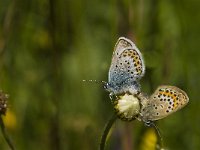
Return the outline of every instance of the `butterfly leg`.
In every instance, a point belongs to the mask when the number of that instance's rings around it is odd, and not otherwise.
[[[160,130],[159,129],[157,125],[152,121],[147,121],[146,123],[145,121],[145,125],[150,126],[154,128],[156,132],[156,134],[159,140],[158,141],[158,146],[162,148],[163,146],[163,141]]]

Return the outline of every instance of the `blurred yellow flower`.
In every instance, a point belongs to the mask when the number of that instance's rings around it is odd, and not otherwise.
[[[14,113],[13,111],[12,113],[12,111],[8,109],[5,116],[2,116],[4,123],[6,128],[11,129],[17,128],[16,127],[16,117]]]
[[[142,140],[140,147],[141,150],[154,150],[156,149],[157,141],[157,137],[155,131],[154,133],[154,129],[150,128],[145,132],[145,133]]]

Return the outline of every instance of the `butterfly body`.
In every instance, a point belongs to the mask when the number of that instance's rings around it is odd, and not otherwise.
[[[129,79],[125,80],[125,81],[118,84],[112,83],[107,83],[105,87],[106,90],[112,94],[110,95],[121,95],[125,93],[137,94],[140,90],[140,86],[137,81],[129,81]]]

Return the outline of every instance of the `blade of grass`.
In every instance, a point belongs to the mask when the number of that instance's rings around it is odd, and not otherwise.
[[[2,132],[3,136],[5,139],[7,143],[11,150],[15,150],[14,146],[11,141],[9,137],[6,132],[4,123],[1,116],[0,117],[0,125]]]

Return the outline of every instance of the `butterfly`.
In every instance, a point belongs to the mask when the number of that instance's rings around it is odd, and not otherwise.
[[[159,86],[151,96],[148,96],[142,93],[135,95],[126,94],[119,96],[117,100],[113,101],[114,108],[119,118],[126,121],[130,121],[134,119],[137,119],[146,123],[147,124],[153,121],[155,121],[164,118],[173,113],[179,110],[188,104],[189,100],[189,98],[185,92],[177,87],[173,86],[165,85],[161,85],[163,86]]]
[[[140,90],[140,85],[139,80],[144,76],[145,70],[145,66],[143,58],[141,53],[134,43],[130,40],[124,37],[120,37],[115,45],[111,63],[108,76],[108,82],[100,81],[104,84],[104,88],[110,93],[110,97],[118,118],[125,121],[130,121],[136,119],[144,122],[148,126],[152,126],[155,128],[157,135],[160,139],[159,146],[163,147],[162,144],[162,138],[159,130],[154,121],[164,118],[172,114],[186,106],[189,101],[187,94],[182,90],[177,87],[168,85],[164,85],[160,86],[156,89],[154,93],[149,96]],[[100,146],[104,147],[107,131],[111,126],[115,117],[110,120],[106,126],[101,142]]]
[[[139,118],[146,123],[164,118],[173,113],[179,110],[188,104],[189,100],[189,98],[187,94],[184,91],[177,87],[176,86],[162,85],[163,86],[159,86],[152,95],[148,98],[140,97],[142,106],[139,115],[140,115]]]
[[[120,95],[124,93],[129,93],[133,95],[139,92],[140,90],[140,86],[139,81],[143,76],[145,72],[145,67],[141,52],[139,50],[134,43],[130,40],[124,37],[120,37],[117,42],[116,44],[113,52],[111,65],[109,70],[108,79],[108,83],[105,84],[104,88],[111,93],[109,94],[112,95]]]

